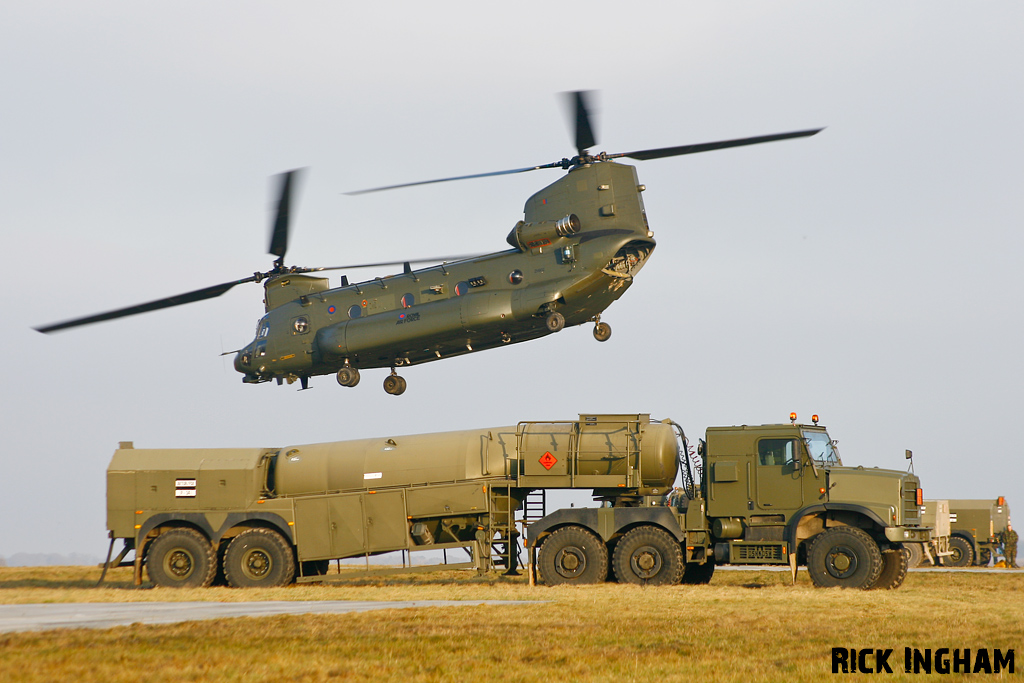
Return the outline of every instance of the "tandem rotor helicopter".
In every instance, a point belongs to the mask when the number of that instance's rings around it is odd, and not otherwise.
[[[36,328],[45,333],[218,297],[240,283],[263,283],[266,315],[257,324],[255,339],[235,353],[234,367],[247,383],[299,381],[304,390],[313,376],[335,374],[340,385],[352,388],[359,383],[361,369],[391,368],[382,385],[388,394],[401,395],[407,381],[396,373],[399,368],[539,338],[572,326],[594,322],[593,335],[599,341],[609,340],[611,328],[600,315],[626,291],[657,245],[649,228],[635,167],[613,161],[621,157],[648,160],[815,135],[822,128],[724,141],[612,154],[589,152],[595,144],[585,92],[568,93],[575,108],[575,156],[539,166],[387,186],[349,193],[358,194],[418,185],[558,168],[568,173],[527,199],[523,217],[506,237],[511,248],[490,254],[328,267],[285,266],[295,172],[283,173],[268,253],[277,257],[269,271],[151,302]],[[353,284],[343,275],[339,287],[330,287],[327,279],[311,272],[402,265],[404,272]],[[412,264],[441,263],[414,270]]]

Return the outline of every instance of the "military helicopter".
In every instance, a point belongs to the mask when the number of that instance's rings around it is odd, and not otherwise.
[[[417,185],[558,168],[568,173],[527,199],[523,217],[506,236],[510,249],[482,255],[313,268],[285,265],[295,171],[282,174],[268,253],[275,256],[272,269],[251,276],[151,302],[36,328],[45,333],[213,298],[242,283],[263,283],[266,315],[257,323],[255,339],[235,353],[234,365],[245,383],[299,383],[306,390],[311,376],[335,374],[340,385],[352,388],[359,383],[361,369],[391,368],[382,385],[386,393],[400,396],[407,388],[406,380],[396,373],[399,368],[535,339],[592,321],[597,341],[608,341],[612,328],[600,318],[603,312],[628,289],[657,246],[648,222],[635,167],[613,161],[621,157],[648,160],[815,135],[821,128],[748,138],[613,154],[589,152],[595,144],[586,92],[568,93],[574,107],[576,155],[544,165],[380,187],[349,193],[360,194]],[[353,284],[343,275],[339,287],[330,287],[327,278],[309,274],[320,271],[403,265],[403,272]],[[432,262],[438,264],[414,270],[411,265]]]

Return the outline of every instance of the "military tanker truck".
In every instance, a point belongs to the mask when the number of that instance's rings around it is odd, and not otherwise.
[[[531,575],[545,585],[615,581],[652,585],[709,582],[716,564],[783,564],[806,564],[815,586],[899,587],[907,568],[901,543],[926,541],[929,531],[920,525],[921,488],[913,473],[843,466],[824,426],[791,424],[710,428],[693,457],[682,429],[673,421],[652,421],[647,414],[585,415],[570,421],[523,422],[507,427],[269,448],[233,449],[137,449],[123,442],[108,468],[108,525],[111,540],[124,539],[122,554],[109,565],[132,564],[139,584],[144,566],[156,586],[198,587],[220,580],[237,587],[335,580],[339,574],[326,575],[329,561],[402,551],[402,566],[366,572],[421,571],[432,568],[517,569],[517,515],[540,490],[587,489],[601,507],[564,509],[526,516]],[[413,552],[440,549],[446,562],[427,566],[413,564]],[[686,494],[666,506],[664,497],[680,475]],[[447,551],[466,551],[468,562],[447,563]],[[133,562],[122,562],[134,550]]]
[[[1010,509],[1003,496],[994,499],[968,500],[949,500],[951,534],[950,543],[951,555],[943,560],[943,565],[957,567],[967,567],[975,565],[986,566],[992,561],[996,554],[1002,552],[1003,536],[1010,522]]]

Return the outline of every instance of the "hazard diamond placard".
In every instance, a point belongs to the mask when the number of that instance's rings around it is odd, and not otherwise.
[[[558,461],[556,457],[550,452],[545,452],[539,459],[540,464],[547,470],[550,470]]]

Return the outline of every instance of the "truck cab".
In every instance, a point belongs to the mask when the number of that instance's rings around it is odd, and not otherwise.
[[[872,570],[874,552],[881,552],[883,582],[905,571],[905,561],[899,557],[903,543],[927,541],[927,530],[922,528],[920,514],[921,492],[919,481],[913,473],[883,469],[844,466],[834,442],[816,420],[814,424],[785,424],[708,428],[703,446],[707,475],[704,482],[707,513],[712,528],[715,560],[719,562],[742,563],[781,562],[806,564],[816,580],[828,585],[844,585],[862,570]],[[863,544],[869,557],[865,558],[846,548]],[[834,544],[829,538],[844,539]],[[819,552],[810,552],[816,544]]]

